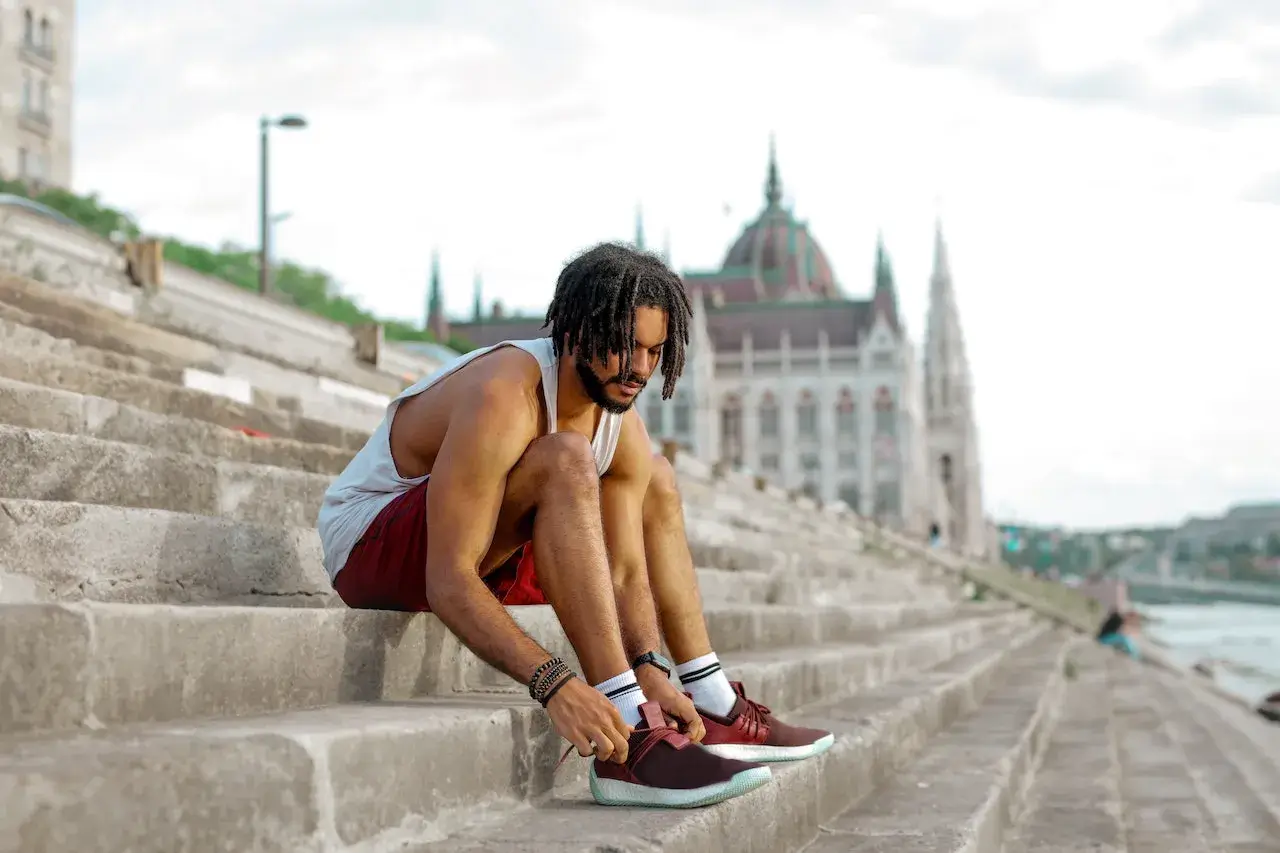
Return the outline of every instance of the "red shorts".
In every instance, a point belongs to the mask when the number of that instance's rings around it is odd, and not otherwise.
[[[350,608],[419,612],[431,612],[425,589],[425,573],[428,535],[426,511],[428,480],[397,496],[381,511],[352,550],[334,585],[339,596]],[[548,604],[538,583],[534,569],[531,543],[527,543],[517,554],[483,580],[497,598],[506,605]]]

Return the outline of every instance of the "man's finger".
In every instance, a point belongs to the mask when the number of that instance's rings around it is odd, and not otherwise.
[[[689,730],[686,736],[695,743],[701,743],[705,735],[705,726],[699,715],[695,715],[695,719],[689,724]]]
[[[617,763],[622,764],[627,760],[629,749],[628,733],[627,728],[624,724],[612,728],[606,732],[608,736],[612,741],[612,747],[611,751],[614,759]]]
[[[591,730],[590,734],[591,742],[595,745],[594,756],[602,760],[609,760],[615,751],[614,741],[603,731],[595,730]]]

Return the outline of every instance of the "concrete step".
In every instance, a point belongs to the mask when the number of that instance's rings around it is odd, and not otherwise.
[[[152,449],[233,461],[276,466],[333,476],[343,470],[354,453],[348,450],[284,438],[260,438],[200,420],[173,415],[163,415],[108,399],[0,378],[0,424],[138,445]]]
[[[466,827],[440,842],[404,846],[405,853],[501,853],[532,849],[699,853],[706,851],[793,851],[816,836],[831,817],[891,778],[894,771],[917,753],[929,736],[979,704],[1011,652],[1036,639],[1044,629],[1037,627],[998,637],[931,670],[895,680],[849,698],[803,709],[793,721],[826,728],[836,733],[836,744],[819,759],[772,766],[774,782],[746,795],[708,809],[683,812],[636,809],[604,809],[590,804],[589,795],[576,786],[556,788],[553,796],[497,822]],[[909,848],[893,845],[882,850],[904,850]]]
[[[1064,664],[1067,651],[1078,641],[1070,635],[1056,632],[1011,655],[1000,684],[993,688],[977,712],[962,718],[929,744],[918,758],[870,796],[823,826],[823,834],[805,849],[806,853],[833,853],[850,850],[911,849],[941,853],[1001,853],[1002,834],[1019,805],[1055,723],[1065,686]]]
[[[175,415],[204,421],[232,429],[249,428],[277,437],[344,448],[353,452],[361,448],[369,436],[367,432],[345,428],[307,417],[286,409],[246,405],[231,399],[144,376],[110,369],[72,358],[13,351],[0,347],[0,377],[113,400],[159,414]]]
[[[218,350],[209,344],[188,339],[138,322],[98,304],[74,298],[38,283],[9,276],[0,276],[0,315],[58,338],[71,340],[77,344],[146,360],[165,367],[178,369],[211,364]]]
[[[0,497],[60,501],[169,510],[206,515],[218,515],[265,524],[300,526],[313,525],[323,493],[331,479],[327,477],[283,468],[216,460],[124,443],[0,425],[0,468],[6,475],[0,482]]]
[[[1079,648],[1071,656],[1079,678],[1069,685],[1056,726],[1027,797],[1024,810],[1004,840],[1004,846],[990,848],[996,853],[1123,853],[1127,850],[1119,792],[1120,770],[1116,757],[1114,724],[1106,657],[1110,653],[1095,646]]]
[[[1274,728],[1255,716],[1232,720],[1231,716],[1212,712],[1213,704],[1193,697],[1204,692],[1185,678],[1146,667],[1143,680],[1154,705],[1163,713],[1165,728],[1184,755],[1192,781],[1209,821],[1209,849],[1235,851],[1280,849],[1280,764],[1276,763],[1274,749],[1267,750],[1267,742],[1276,743]]]
[[[319,539],[313,528],[262,525],[220,517],[73,502],[0,499],[0,600],[28,600],[258,604],[262,603],[313,607],[341,605],[322,570]]]
[[[1173,736],[1167,720],[1167,709],[1162,707],[1150,689],[1145,667],[1114,657],[1106,663],[1113,702],[1117,749],[1120,767],[1120,799],[1125,820],[1125,840],[1129,850],[1175,850],[1187,853],[1208,853],[1222,849],[1214,843],[1215,830],[1212,819],[1205,807],[1205,795],[1181,745]]]
[[[54,335],[35,327],[28,313],[0,302],[0,351],[28,355],[40,354],[53,357],[74,359],[111,370],[144,376],[180,385],[183,380],[183,368],[162,366],[144,358],[79,344],[69,338]]]
[[[306,526],[273,525],[216,516],[110,505],[111,500],[129,500],[130,490],[123,488],[102,496],[106,504],[0,498],[0,601],[66,601],[89,600],[141,603],[267,603],[292,606],[339,606],[322,567],[319,539],[309,520]],[[737,575],[743,578],[742,595],[758,596],[746,600],[789,604],[906,601],[931,603],[955,600],[954,589],[946,584],[922,585],[911,572],[865,569],[853,555],[846,564],[846,576],[811,578],[812,564],[797,554],[775,549],[758,553],[747,548],[703,545],[692,527],[690,545],[696,565],[714,567],[707,591],[707,601]],[[39,482],[43,472],[28,466],[25,482]],[[71,477],[69,486],[89,490],[97,481],[83,483]],[[205,460],[201,471],[219,467]]]
[[[165,510],[309,527],[334,471],[343,468],[350,452],[329,446],[289,440],[254,439],[195,418],[164,416],[102,397],[65,392],[10,380],[0,382],[0,421],[14,426],[0,431],[7,447],[0,449],[0,462],[19,456],[25,462],[26,478],[16,474],[0,487],[2,497],[68,501]],[[716,556],[701,558],[704,564],[727,568],[794,570],[801,561],[806,574],[825,572],[850,580],[887,578],[883,566],[850,564],[851,549],[807,549],[803,555],[776,548],[780,537],[730,538],[717,533],[724,526],[695,516],[689,519],[690,532]],[[898,570],[897,575],[911,581],[917,579]],[[151,485],[149,491],[135,488],[138,483]]]
[[[74,735],[11,738],[0,743],[0,838],[21,838],[32,853],[76,848],[181,853],[214,849],[272,851],[335,850],[358,844],[367,851],[406,849],[515,806],[549,790],[560,741],[550,732],[545,713],[527,701],[516,704],[465,696],[458,699],[342,706],[239,720],[140,727]],[[856,679],[835,667],[830,682],[844,698],[900,677],[893,702],[866,728],[844,722],[834,751],[849,767],[874,762],[886,769],[895,752],[981,689],[1012,639],[1006,629],[975,659],[961,660],[958,671],[945,669],[914,678],[890,661],[927,669],[967,649],[925,638],[876,650],[881,660]],[[606,838],[633,838],[633,821],[644,820],[689,837],[712,830],[723,810],[636,815],[633,811],[575,808],[573,821],[558,820],[560,831],[585,828]],[[792,804],[811,802],[818,773],[833,763],[822,760],[783,770],[796,784],[767,786],[763,798],[785,794]],[[809,820],[810,808],[764,809],[765,799],[756,796],[753,811],[738,805],[739,837],[763,830],[753,813],[786,823]],[[585,763],[577,760],[561,771],[582,798]],[[558,809],[543,807],[520,815],[531,822],[557,817]],[[520,839],[560,840],[541,823]],[[725,657],[735,673],[752,669],[751,658]],[[788,709],[786,693],[761,696],[778,710]],[[860,697],[845,701],[846,713],[864,716]],[[722,849],[702,835],[689,850]]]
[[[0,605],[0,672],[9,698],[0,707],[0,733],[269,712],[353,701],[398,700],[471,691],[523,695],[521,687],[479,660],[449,633],[435,615],[328,609],[79,604],[75,605]],[[911,642],[965,643],[998,625],[1028,617],[1000,608],[962,611],[904,605],[897,608],[779,608],[727,605],[706,608],[711,643],[722,654],[756,651],[742,678],[764,689],[788,695],[833,689],[831,683],[816,681],[812,671],[827,667],[852,667],[856,675],[877,659],[899,664],[894,648]],[[511,607],[512,616],[544,647],[572,662],[576,659],[550,607]],[[808,666],[785,650],[803,646],[816,656]],[[882,643],[888,649],[875,652],[861,643]]]

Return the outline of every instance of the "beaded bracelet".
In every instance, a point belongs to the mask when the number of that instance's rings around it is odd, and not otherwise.
[[[534,672],[529,683],[529,690],[531,698],[537,700],[545,688],[548,676],[559,678],[561,673],[567,666],[561,658],[554,657],[541,664]]]
[[[532,674],[529,682],[531,687],[538,680],[539,676],[549,668],[562,661],[559,657],[552,657],[536,668]]]
[[[567,673],[572,672],[566,664],[562,662],[558,662],[557,664],[546,671],[539,678],[534,684],[531,690],[531,694],[535,700],[541,700],[545,695],[547,690],[555,683]]]
[[[542,706],[546,708],[552,698],[563,686],[577,677],[573,672],[568,672],[562,679],[554,684],[542,697],[539,701]]]

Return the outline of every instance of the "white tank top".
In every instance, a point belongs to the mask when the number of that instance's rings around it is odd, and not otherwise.
[[[557,430],[558,369],[550,337],[528,340],[506,341],[462,355],[405,390],[389,403],[382,422],[325,493],[317,522],[323,550],[325,569],[332,582],[345,564],[351,551],[381,510],[398,495],[427,480],[428,476],[409,478],[399,476],[390,451],[389,434],[394,415],[403,400],[416,396],[483,354],[504,346],[518,347],[533,356],[539,363],[547,412],[548,433]],[[604,411],[592,442],[598,472],[602,477],[611,465],[623,424],[623,415]]]

